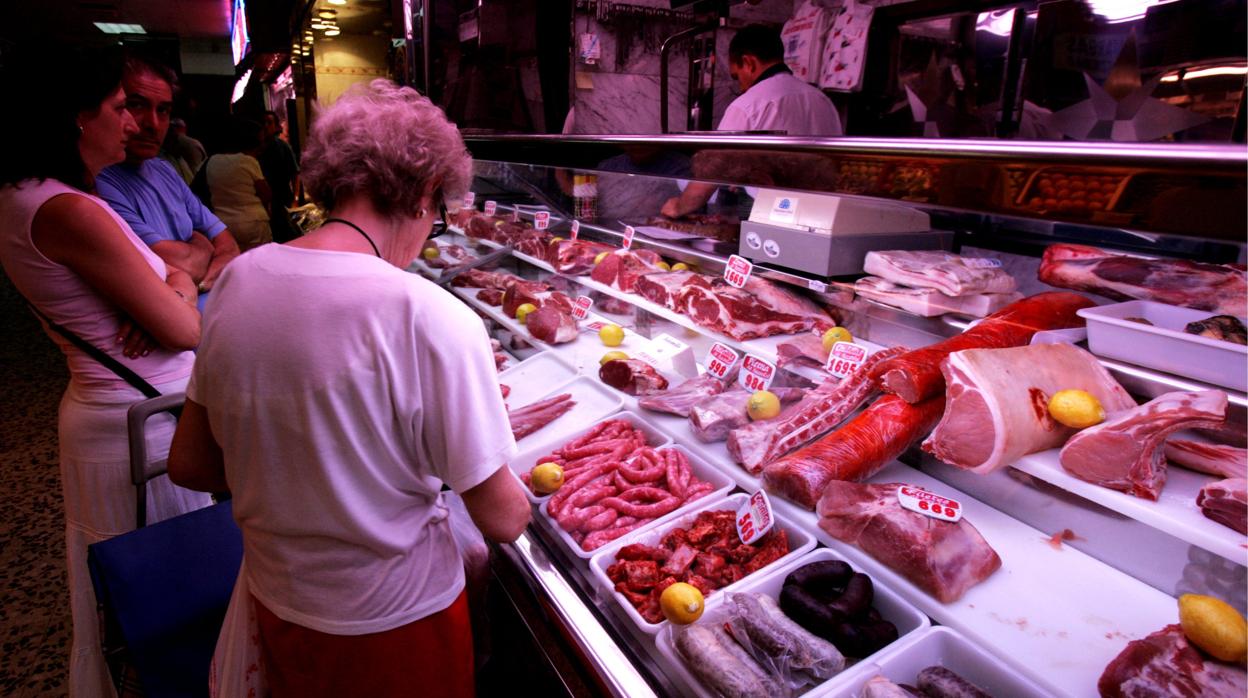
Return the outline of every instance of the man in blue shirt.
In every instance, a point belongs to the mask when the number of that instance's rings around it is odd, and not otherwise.
[[[127,62],[122,84],[127,96],[127,107],[141,130],[126,143],[127,161],[107,168],[100,173],[95,182],[98,194],[127,222],[138,236],[168,264],[186,272],[198,283],[201,293],[208,291],[225,265],[239,255],[239,248],[225,225],[196,197],[173,166],[158,156],[170,124],[176,76],[167,68],[131,56]]]

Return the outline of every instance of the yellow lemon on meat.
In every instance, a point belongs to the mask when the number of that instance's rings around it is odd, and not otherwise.
[[[557,236],[553,237],[552,236],[551,242],[557,242],[562,241],[565,239],[564,238]]]
[[[656,266],[664,272],[671,271],[671,266],[667,262],[660,260]]]
[[[620,326],[613,324],[609,324],[599,329],[599,337],[604,345],[610,347],[617,347],[622,343],[625,337],[625,332]]]
[[[689,266],[683,262],[679,262],[671,266],[670,271],[681,271],[688,270]]]
[[[825,332],[822,338],[822,344],[825,351],[831,351],[831,347],[837,342],[853,342],[852,334],[846,329],[838,326],[830,329]]]
[[[1210,596],[1191,594],[1185,594],[1179,597],[1179,614],[1182,630],[1188,639],[1210,655],[1223,661],[1243,663],[1248,655],[1248,621],[1233,607],[1221,600]]]
[[[683,582],[677,582],[666,588],[660,596],[660,607],[665,617],[674,624],[683,625],[695,622],[702,616],[704,609],[704,596],[695,586]]]
[[[422,256],[427,260],[432,260],[438,258],[442,252],[436,247],[425,247],[422,252]]]
[[[781,411],[780,401],[776,395],[769,391],[756,391],[750,397],[747,404],[747,410],[749,417],[753,420],[766,420],[776,417]]]
[[[1086,391],[1074,389],[1060,390],[1053,395],[1048,404],[1048,410],[1054,419],[1065,426],[1077,429],[1083,429],[1103,422],[1105,418],[1105,411],[1097,398]]]
[[[617,360],[628,360],[629,356],[625,353],[621,351],[611,351],[604,354],[600,360],[600,366],[610,361]]]
[[[556,463],[547,462],[535,466],[530,473],[530,480],[534,491],[539,494],[550,494],[558,490],[564,481],[564,472],[562,467]]]
[[[537,310],[537,307],[531,303],[524,303],[517,307],[516,312],[516,320],[522,324],[525,324],[527,315]]]
[[[609,251],[603,251],[596,256],[594,260],[594,264],[596,265],[602,262],[602,260],[606,258],[611,252]]]

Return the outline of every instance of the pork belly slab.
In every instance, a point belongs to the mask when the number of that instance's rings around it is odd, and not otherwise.
[[[947,384],[944,416],[922,448],[946,463],[979,473],[988,473],[1010,464],[1023,455],[1061,446],[1076,431],[1053,420],[1048,411],[1048,403],[1053,394],[1064,389],[1080,389],[1092,393],[1109,414],[1135,407],[1135,402],[1092,354],[1068,344],[1044,344],[1021,347],[997,349],[971,349],[951,353],[940,365]]]

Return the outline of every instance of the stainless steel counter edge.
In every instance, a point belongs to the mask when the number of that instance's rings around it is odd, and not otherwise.
[[[514,544],[498,546],[520,563],[517,568],[528,571],[531,584],[549,600],[569,634],[592,665],[593,669],[616,696],[632,698],[658,695],[577,592],[561,570],[557,569],[541,546],[532,539],[532,533],[526,531]]]

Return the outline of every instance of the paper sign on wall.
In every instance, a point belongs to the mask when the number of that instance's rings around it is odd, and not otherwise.
[[[737,288],[743,287],[747,282],[752,271],[752,263],[740,256],[735,254],[730,256],[724,270],[723,277],[727,283]]]
[[[761,490],[754,493],[737,512],[736,521],[736,527],[740,540],[745,544],[751,544],[765,536],[773,528],[774,520],[766,493]]]
[[[534,227],[538,230],[544,230],[549,227],[550,217],[550,213],[546,211],[540,211],[535,213],[534,218]]]
[[[625,226],[623,241],[623,249],[630,249],[635,235],[635,229],[631,226]]]
[[[589,312],[593,305],[593,300],[587,296],[582,295],[577,297],[573,303],[572,312],[573,318],[577,320],[585,320]]]
[[[868,353],[867,349],[861,345],[851,342],[838,341],[832,345],[825,367],[827,372],[838,378],[844,378],[855,372],[866,360]]]
[[[754,391],[767,390],[776,374],[776,367],[765,359],[752,354],[747,354],[744,359],[738,381],[740,385],[748,390]]]
[[[905,485],[898,486],[897,496],[902,507],[911,511],[948,522],[957,522],[962,518],[963,510],[958,501],[937,495],[922,489]]]
[[[495,216],[497,209],[497,202],[492,200],[486,200],[483,211],[485,216]]]
[[[710,347],[705,364],[707,373],[721,379],[725,379],[736,364],[739,358],[738,353],[720,342],[716,342]]]

